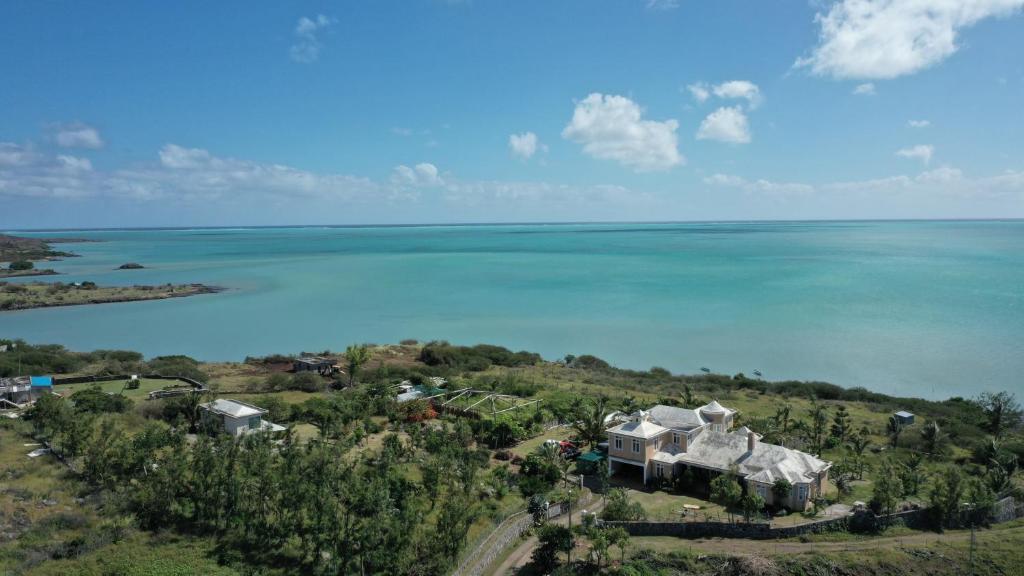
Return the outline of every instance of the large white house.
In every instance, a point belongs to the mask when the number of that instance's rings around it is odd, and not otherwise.
[[[285,427],[270,422],[263,419],[268,411],[250,404],[236,400],[222,399],[217,399],[211,402],[199,405],[205,422],[223,430],[229,434],[236,436],[259,431],[266,431],[273,432],[284,431]]]
[[[764,498],[766,503],[803,511],[821,492],[832,464],[803,452],[760,441],[760,436],[745,427],[732,431],[735,411],[713,401],[695,410],[661,405],[629,415],[615,414],[609,420],[618,423],[607,430],[609,449],[608,465],[610,474],[628,471],[623,467],[639,467],[645,484],[656,478],[677,477],[687,467],[705,473],[701,476],[709,479],[712,473],[724,473],[734,468],[747,487]],[[779,479],[786,479],[793,487],[784,502],[775,502],[772,486]]]

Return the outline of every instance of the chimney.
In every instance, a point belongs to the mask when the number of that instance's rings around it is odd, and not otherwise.
[[[748,452],[752,452],[754,450],[757,440],[756,434],[752,431],[748,431],[747,442]]]

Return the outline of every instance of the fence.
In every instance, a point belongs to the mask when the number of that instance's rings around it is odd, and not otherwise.
[[[133,375],[104,375],[54,378],[53,385],[74,384],[96,382],[102,382],[116,380],[129,380]],[[159,380],[182,381],[198,389],[203,389],[204,385],[202,383],[190,378],[179,376],[166,376],[158,374],[144,374],[139,377],[154,380]]]
[[[526,511],[520,511],[508,517],[501,523],[470,553],[466,557],[462,564],[453,572],[453,576],[481,576],[484,572],[506,549],[520,538],[533,524],[533,516]],[[547,514],[548,519],[553,519],[560,516],[568,510],[567,503],[558,503],[549,507]],[[586,491],[573,505],[577,512],[591,502],[592,494]]]
[[[716,537],[729,538],[766,539],[788,538],[808,534],[837,531],[868,532],[876,530],[883,524],[900,523],[912,528],[924,528],[927,524],[927,511],[923,508],[879,516],[867,510],[840,517],[791,526],[773,527],[769,523],[721,522],[655,522],[603,521],[601,525],[613,527],[621,526],[632,536],[670,536],[690,538]],[[1024,507],[1018,505],[1011,496],[997,502],[991,521],[995,523],[1012,520],[1024,516]]]

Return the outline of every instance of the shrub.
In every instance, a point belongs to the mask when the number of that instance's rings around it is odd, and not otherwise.
[[[21,271],[30,270],[34,268],[34,264],[30,261],[26,260],[20,260],[12,262],[9,266],[9,269],[15,271]]]

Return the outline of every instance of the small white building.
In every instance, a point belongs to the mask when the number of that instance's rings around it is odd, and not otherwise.
[[[269,411],[241,401],[225,399],[218,399],[211,402],[200,405],[204,422],[215,425],[231,435],[238,436],[259,431],[274,432],[284,431],[285,427],[269,422],[263,418]]]

